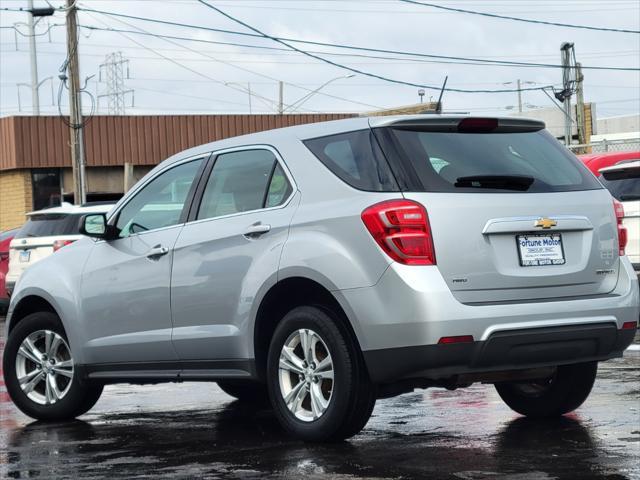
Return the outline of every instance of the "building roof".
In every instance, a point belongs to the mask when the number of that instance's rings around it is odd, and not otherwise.
[[[195,146],[230,137],[283,127],[354,117],[350,114],[294,114],[274,115],[168,115],[146,116],[93,116],[85,126],[85,148],[87,165],[91,167],[123,166],[126,162],[135,165],[155,165],[176,153]],[[55,116],[14,116],[0,118],[0,171],[17,169],[70,167],[69,130],[62,118]]]

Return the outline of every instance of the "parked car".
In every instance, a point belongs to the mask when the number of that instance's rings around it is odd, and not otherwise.
[[[5,278],[8,270],[9,258],[9,245],[18,229],[13,229],[4,232],[0,232],[0,314],[5,312],[9,304],[9,299],[5,284]]]
[[[640,151],[632,151],[630,152],[605,152],[592,154],[578,155],[585,165],[591,170],[594,175],[598,176],[600,169],[621,163],[636,160],[640,160]]]
[[[6,289],[10,295],[16,282],[23,272],[30,266],[66,246],[81,238],[78,229],[79,222],[83,215],[90,213],[106,213],[112,208],[114,204],[105,204],[78,206],[65,203],[61,206],[32,212],[27,214],[27,221],[18,231],[10,244],[9,257],[9,269],[6,275]]]
[[[299,438],[314,441],[342,440],[359,432],[369,419],[376,400],[427,387],[463,388],[475,382],[492,383],[510,408],[530,417],[555,417],[575,410],[587,399],[595,379],[598,362],[621,356],[635,335],[640,308],[638,280],[624,251],[626,238],[610,194],[586,168],[533,119],[426,115],[351,119],[268,131],[207,144],[176,155],[156,167],[107,214],[86,214],[80,231],[87,236],[26,270],[15,289],[7,321],[8,335],[3,361],[7,390],[17,407],[37,419],[69,419],[83,414],[95,404],[105,383],[213,380],[226,392],[244,402],[269,399],[283,428]]]
[[[618,202],[617,207],[622,217],[622,224],[628,233],[628,237],[626,253],[637,272],[640,274],[640,159],[600,169],[600,180]]]

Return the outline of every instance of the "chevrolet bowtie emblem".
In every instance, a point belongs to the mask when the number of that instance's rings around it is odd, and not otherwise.
[[[557,221],[547,218],[540,218],[535,222],[534,226],[536,227],[540,227],[544,229],[551,229],[549,228],[554,227],[557,225]]]

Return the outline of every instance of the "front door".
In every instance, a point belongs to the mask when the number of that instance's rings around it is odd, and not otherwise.
[[[204,159],[195,159],[172,167],[160,173],[135,193],[110,221],[119,230],[119,238],[109,241],[98,241],[93,248],[83,272],[82,289],[84,324],[87,329],[86,357],[89,363],[171,362],[177,359],[171,343],[171,329],[170,280],[173,249],[185,219],[185,213],[195,190],[195,181]]]

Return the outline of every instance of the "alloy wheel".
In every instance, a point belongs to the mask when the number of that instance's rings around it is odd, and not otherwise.
[[[280,392],[285,403],[290,412],[299,420],[309,422],[316,420],[324,414],[329,406],[333,391],[334,370],[332,358],[327,345],[317,333],[309,329],[299,329],[291,334],[287,339],[282,348],[279,360],[279,378]]]
[[[25,338],[18,349],[15,366],[17,379],[21,389],[31,401],[41,405],[52,405],[64,398],[70,389],[74,373],[73,359],[68,345],[62,336],[52,330],[39,330],[32,333]]]

